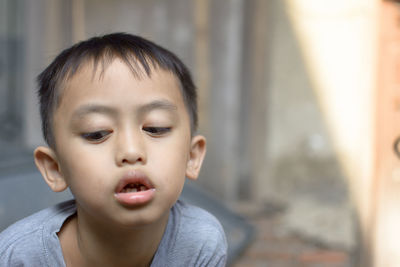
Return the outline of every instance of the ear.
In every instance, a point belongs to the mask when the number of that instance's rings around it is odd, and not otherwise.
[[[198,176],[206,153],[206,140],[204,136],[199,135],[192,137],[190,155],[189,159],[187,163],[186,173],[186,177],[193,180],[197,179]]]
[[[60,170],[59,163],[56,155],[52,149],[48,147],[41,146],[35,149],[34,154],[35,163],[49,187],[55,192],[60,192],[65,190],[68,186]]]

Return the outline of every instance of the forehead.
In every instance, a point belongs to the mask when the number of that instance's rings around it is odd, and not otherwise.
[[[179,80],[176,77],[172,72],[164,70],[159,67],[151,67],[149,74],[141,65],[136,65],[134,71],[130,65],[118,59],[116,59],[107,64],[95,64],[91,62],[84,63],[74,74],[63,83],[61,93],[57,102],[59,107],[64,104],[70,105],[82,101],[90,101],[91,99],[111,97],[117,95],[122,96],[122,100],[138,102],[144,101],[149,97],[154,97],[157,95],[178,102],[184,106],[183,98]]]

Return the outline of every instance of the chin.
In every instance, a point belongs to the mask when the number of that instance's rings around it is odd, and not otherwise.
[[[118,220],[118,223],[121,227],[126,228],[145,227],[154,224],[163,222],[164,220],[168,218],[169,210],[168,211],[163,213],[146,210],[140,210],[142,211],[135,210],[137,211],[127,212],[130,214],[125,214],[114,219]]]

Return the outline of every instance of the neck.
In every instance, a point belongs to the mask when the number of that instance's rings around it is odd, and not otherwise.
[[[78,206],[78,216],[72,219],[68,226],[70,233],[65,235],[71,237],[65,241],[73,246],[65,245],[65,251],[62,243],[64,256],[67,265],[76,266],[149,266],[161,240],[168,220],[168,213],[158,221],[152,224],[144,226],[128,228],[124,227],[116,227],[100,223],[87,220],[85,216],[79,212]],[[61,235],[60,238],[62,244]]]

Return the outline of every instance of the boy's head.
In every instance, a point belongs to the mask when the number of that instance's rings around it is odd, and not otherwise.
[[[80,43],[62,52],[39,77],[39,93],[44,136],[50,147],[39,146],[34,153],[35,161],[45,180],[52,190],[57,192],[62,191],[69,187],[76,199],[78,214],[89,219],[96,218],[97,222],[118,223],[119,225],[148,224],[164,216],[180,195],[186,177],[196,179],[202,164],[206,148],[205,138],[199,135],[192,135],[197,123],[196,108],[196,93],[189,72],[180,60],[170,52],[140,37],[119,33],[91,39]]]
[[[77,44],[65,50],[38,76],[40,108],[40,113],[42,121],[42,129],[45,140],[49,146],[55,149],[56,144],[53,129],[53,116],[55,111],[60,103],[65,85],[83,65],[92,62],[94,73],[99,66],[103,73],[108,65],[116,59],[123,61],[130,69],[136,78],[140,78],[146,76],[151,77],[152,70],[159,68],[172,73],[179,80],[181,92],[190,118],[192,134],[197,129],[197,97],[196,90],[189,71],[185,65],[171,52],[141,37],[124,33],[114,33],[100,37],[95,37]]]

